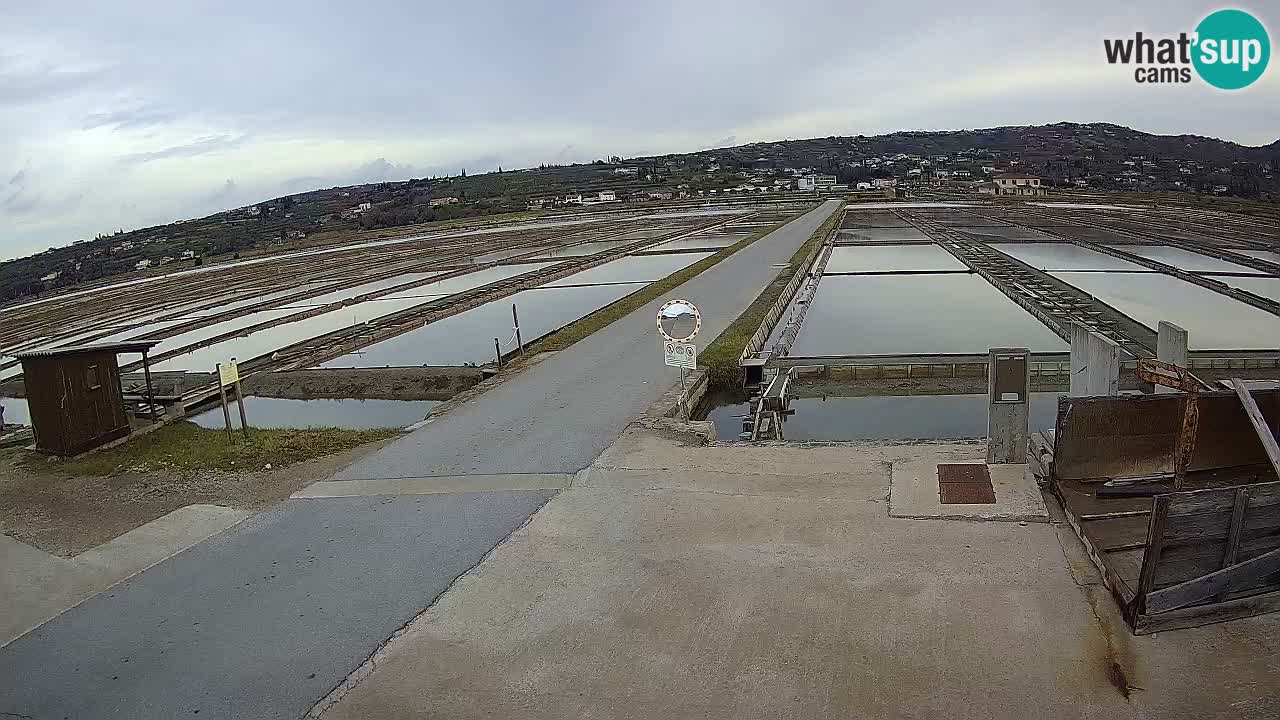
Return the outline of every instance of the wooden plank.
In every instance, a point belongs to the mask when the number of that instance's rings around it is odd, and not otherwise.
[[[1136,615],[1133,624],[1134,634],[1141,635],[1164,631],[1196,627],[1273,612],[1280,611],[1280,590],[1219,603],[1181,608],[1154,615]]]
[[[1265,418],[1254,400],[1250,391],[1241,379],[1233,377],[1231,381],[1248,417],[1252,424],[1275,472],[1280,476],[1280,447]]]
[[[1175,517],[1179,516],[1205,513],[1233,511],[1235,503],[1234,487],[1186,491],[1171,495],[1170,515]],[[1250,507],[1260,507],[1280,504],[1280,482],[1251,484]]]
[[[1225,568],[1235,564],[1238,552],[1240,539],[1243,528],[1244,517],[1249,498],[1246,488],[1241,487],[1237,489],[1235,496],[1235,504],[1229,524],[1221,566]]]
[[[1137,591],[1140,612],[1146,612],[1146,598],[1154,585],[1156,570],[1164,544],[1164,529],[1168,514],[1170,500],[1168,495],[1156,496],[1153,501],[1153,509],[1149,523],[1148,536],[1148,546],[1143,556],[1143,561]]]
[[[1081,526],[1083,531],[1101,551],[1146,547],[1149,522],[1145,513],[1141,516],[1097,519],[1082,521]]]
[[[1224,540],[1228,537],[1234,510],[1227,511],[1170,517],[1166,527],[1166,542],[1182,543],[1199,541],[1203,542]],[[1250,505],[1242,521],[1242,529],[1247,536],[1262,533],[1269,529],[1280,528],[1280,505],[1274,505],[1257,508]]]
[[[1150,615],[1180,608],[1214,595],[1225,592],[1251,581],[1257,581],[1272,573],[1280,571],[1280,548],[1238,564],[1180,584],[1145,594],[1144,599],[1144,611]]]

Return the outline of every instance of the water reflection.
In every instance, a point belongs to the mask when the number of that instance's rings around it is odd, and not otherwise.
[[[0,406],[4,407],[3,414],[3,422],[7,425],[30,425],[30,417],[28,404],[25,398],[0,397]]]
[[[796,412],[785,421],[784,434],[789,441],[829,441],[980,438],[986,436],[988,396],[984,394],[953,395],[886,396],[803,398],[793,400],[791,406]],[[716,406],[706,416],[715,426],[717,438],[721,440],[737,439],[742,430],[742,416],[748,412],[746,401]],[[1056,416],[1058,392],[1031,393],[1029,412],[1031,431],[1053,428]]]
[[[1280,349],[1280,317],[1207,289],[1168,275],[1153,273],[1078,273],[1065,272],[1051,274],[1089,293],[1154,330],[1162,319],[1187,329],[1190,349]]]
[[[1027,347],[1034,351],[1064,351],[1068,346],[1055,334],[982,279],[970,274],[855,276],[824,276],[791,353],[796,356],[927,353],[984,353],[993,347]]]
[[[839,246],[834,248],[825,269],[826,273],[910,271],[934,271],[967,270],[966,266],[943,248],[933,244],[911,245],[857,246]]]
[[[325,363],[322,367],[333,368],[483,364],[495,360],[494,339],[499,337],[505,353],[513,349],[509,342],[513,334],[511,309],[513,302],[518,307],[523,341],[527,343],[561,327],[643,287],[646,283],[543,288],[522,291],[509,297],[494,301],[367,347],[360,351]]]
[[[266,428],[311,428],[334,427],[349,429],[398,428],[413,424],[425,418],[428,412],[441,402],[428,400],[409,401],[378,399],[323,399],[301,400],[247,396],[245,400],[245,412],[251,427]],[[220,429],[225,427],[224,415],[220,406],[190,418],[193,423],[205,428]],[[233,427],[238,429],[240,425],[238,411],[233,407],[231,413]]]

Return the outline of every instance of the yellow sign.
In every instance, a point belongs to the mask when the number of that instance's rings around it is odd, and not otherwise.
[[[232,385],[239,381],[238,366],[234,358],[230,362],[218,364],[218,372],[221,385],[224,387]]]

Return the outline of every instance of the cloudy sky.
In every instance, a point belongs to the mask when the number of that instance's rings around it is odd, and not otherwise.
[[[0,260],[101,233],[190,218],[292,192],[365,181],[589,160],[599,157],[685,151],[758,140],[1068,121],[1108,121],[1160,133],[1194,133],[1261,145],[1280,137],[1280,68],[1245,91],[1227,94],[1202,85],[1139,87],[1126,69],[1103,62],[1102,37],[1187,31],[1217,5],[1190,2],[958,3],[942,0],[885,3],[675,0],[493,3],[398,0],[140,1],[6,0],[0,18]],[[1250,8],[1276,33],[1280,17],[1257,5]]]

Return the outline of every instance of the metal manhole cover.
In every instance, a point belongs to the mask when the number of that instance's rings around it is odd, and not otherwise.
[[[988,467],[984,464],[939,464],[938,468],[939,478],[939,492],[941,504],[994,504],[996,500]]]
[[[938,476],[940,484],[949,483],[982,483],[990,486],[990,474],[987,465],[983,464],[938,464]]]

